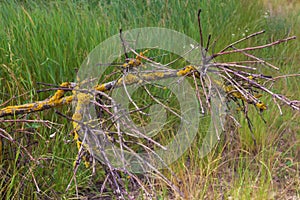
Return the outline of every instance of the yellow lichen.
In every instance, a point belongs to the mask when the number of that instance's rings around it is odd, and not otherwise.
[[[81,93],[77,93],[74,89],[73,93],[74,97],[75,95],[77,99],[77,104],[73,115],[72,118],[74,121],[73,120],[74,136],[74,140],[76,143],[78,150],[81,148],[82,144],[81,140],[80,142],[79,132],[81,128],[81,127],[80,123],[82,122],[82,118],[83,118],[82,114],[85,108],[85,106],[89,104],[92,97],[92,95],[91,94]],[[90,165],[85,155],[82,158],[84,161],[86,167],[90,167],[88,166]],[[74,165],[76,163],[75,161]]]
[[[127,75],[121,78],[117,81],[117,85],[123,85],[123,81],[125,81],[126,84],[132,84],[138,81],[140,79],[135,75],[131,74],[127,74]]]
[[[257,104],[256,102],[256,107],[260,109],[261,110],[266,110],[267,108],[267,106],[262,102],[258,102]]]
[[[184,68],[185,69],[180,70],[177,72],[177,76],[184,76],[190,74],[191,72],[196,70],[196,68],[194,66],[190,65],[189,65]]]
[[[78,121],[82,120],[82,115],[79,113],[77,112],[73,114],[72,118],[73,120]]]
[[[252,80],[253,78],[253,76],[251,75],[247,77],[248,79]]]
[[[144,74],[142,77],[147,80],[150,81],[150,80],[154,80],[158,78],[163,78],[165,75],[165,73],[161,72],[153,72],[155,73]]]
[[[262,97],[262,94],[255,94],[254,96],[255,98],[259,98]]]
[[[76,95],[78,101],[77,103],[77,107],[82,105],[86,105],[90,103],[90,99],[93,97],[89,94],[83,93],[79,93],[78,95],[77,93],[77,97]]]
[[[247,101],[247,99],[231,85],[226,85],[228,86],[223,86],[223,87],[225,91],[225,92],[234,97],[238,99],[240,99],[244,101]],[[259,108],[261,110],[266,110],[267,108],[267,106],[263,103],[259,101],[260,102],[255,103],[252,101],[248,101],[248,103],[255,104],[257,108]],[[256,98],[259,98],[263,95],[261,94],[254,94],[253,96]]]
[[[51,97],[49,101],[51,101],[49,102],[55,101],[59,99],[65,94],[65,90],[57,90],[57,92]],[[69,87],[70,85],[70,83],[69,82],[65,82],[61,84],[60,87]]]
[[[224,86],[226,85],[223,86],[223,87],[225,91],[225,92],[234,97],[238,99],[240,99],[244,101],[246,101],[246,99],[239,91],[235,90],[235,88],[231,85]]]
[[[102,91],[103,92],[107,90],[105,84],[101,84],[101,85],[94,86],[96,87],[94,89],[98,91]]]

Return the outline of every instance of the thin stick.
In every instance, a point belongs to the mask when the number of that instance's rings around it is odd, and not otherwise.
[[[243,65],[236,64],[226,63],[219,63],[215,62],[217,63],[212,63],[208,65],[209,67],[212,66],[217,66],[232,67],[247,69],[252,70],[257,70],[256,68]]]
[[[198,24],[200,37],[200,41],[201,49],[203,48],[203,37],[201,23],[201,19],[200,15],[201,13],[201,9],[198,10],[198,16],[197,14],[198,20]]]
[[[122,29],[119,30],[120,37],[122,44],[124,52],[125,57],[126,59],[126,61],[128,61],[128,57],[129,59],[126,49],[126,45],[124,40],[122,36]]]
[[[211,38],[211,34],[209,34],[206,46],[204,54],[205,55],[201,58],[206,60],[203,61],[204,65],[205,64],[207,63],[206,58],[209,47],[210,42]]]
[[[30,166],[29,169],[29,170],[33,179],[33,181],[36,187],[37,191],[38,194],[39,192],[40,194],[41,190],[39,187],[34,175],[32,170]]]
[[[300,76],[300,74],[287,74],[289,75],[285,75],[274,77],[273,78],[266,81],[267,82],[271,81],[275,81],[275,80],[283,78],[292,77]]]
[[[176,116],[180,118],[182,120],[189,124],[190,122],[187,121],[181,116],[170,108],[164,104],[152,95],[150,91],[148,90],[146,86],[143,87],[150,97],[159,104],[172,113]]]
[[[261,63],[265,61],[260,61],[256,60],[252,61],[254,60],[249,61],[251,60],[241,60],[243,61],[238,61],[226,62],[229,64],[238,64],[247,63],[252,64]]]
[[[248,57],[252,58],[262,63],[263,64],[264,64],[271,67],[276,70],[279,70],[279,68],[267,62],[266,61],[259,58],[253,55],[242,51],[241,53],[242,53]],[[232,47],[233,49],[238,50],[238,49],[233,46]]]
[[[300,110],[300,106],[295,104],[295,103],[287,98],[279,94],[276,94],[271,91],[265,87],[252,80],[248,79],[250,78],[245,77],[238,73],[232,70],[223,68],[224,69],[245,80],[249,82],[253,85],[265,92],[269,93],[269,94],[283,102],[292,108],[299,111]]]
[[[206,53],[208,51],[211,38],[211,34],[209,34],[207,44],[205,49]]]
[[[204,108],[203,105],[200,94],[198,86],[195,75],[195,73],[193,73],[193,77],[195,85],[195,86],[197,97],[199,101],[201,109],[201,113],[204,114],[205,114]]]
[[[14,140],[12,136],[4,130],[5,129],[0,128],[0,132],[2,132],[3,134],[0,133],[0,136],[6,139],[14,144],[18,147],[22,148],[27,154],[29,156],[30,160],[36,162],[36,161],[26,148],[21,144]],[[3,135],[4,134],[6,135]]]
[[[237,53],[245,51],[252,51],[254,50],[266,48],[272,46],[277,45],[281,43],[286,42],[290,40],[296,39],[296,36],[291,36],[293,37],[284,38],[286,39],[281,39],[271,43],[269,43],[265,45],[256,46],[252,47],[249,47],[241,49],[234,50],[221,52],[214,54],[213,54],[209,60],[210,60],[219,56],[228,54]]]
[[[123,79],[122,84],[123,82],[123,87],[128,98],[131,103],[133,104],[137,111],[143,115],[148,116],[148,114],[142,111],[137,105],[131,97],[129,93],[128,92],[125,81],[125,78],[124,78],[126,75],[125,73],[123,76]]]
[[[203,78],[204,77],[200,76],[200,80],[202,88],[204,94],[206,99],[206,103],[208,107],[209,111],[211,108],[211,106],[209,100],[208,95],[206,91],[206,86],[205,88]]]
[[[225,51],[229,48],[230,48],[234,45],[246,40],[252,37],[265,33],[265,30],[260,31],[249,35],[241,39],[230,44],[220,51],[220,52],[224,52]]]

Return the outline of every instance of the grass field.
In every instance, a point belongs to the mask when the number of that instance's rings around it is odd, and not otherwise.
[[[36,93],[42,86],[39,82],[57,85],[65,81],[75,81],[76,71],[90,51],[107,38],[118,33],[120,28],[124,30],[143,27],[162,27],[177,30],[199,41],[199,34],[197,22],[197,11],[201,7],[203,11],[202,15],[204,40],[210,32],[213,39],[218,39],[214,49],[220,49],[244,35],[264,29],[266,33],[258,38],[247,41],[245,45],[262,44],[296,34],[296,40],[267,49],[258,51],[254,54],[281,68],[279,72],[263,67],[260,72],[271,75],[292,74],[300,73],[300,14],[299,5],[290,10],[291,5],[282,3],[286,1],[258,2],[234,0],[199,1],[140,1],[134,2],[129,0],[107,1],[79,1],[0,1],[0,107],[26,103],[47,98],[52,92]],[[199,159],[198,150],[201,137],[196,140],[184,156],[170,166],[182,183],[175,182],[184,194],[187,199],[300,199],[300,121],[299,112],[283,106],[283,113],[281,117],[276,106],[269,97],[263,97],[269,108],[263,114],[266,124],[254,113],[250,116],[254,126],[254,134],[257,142],[255,146],[243,115],[237,115],[243,127],[223,133],[221,142],[203,159]],[[77,154],[77,149],[70,134],[72,127],[69,121],[55,114],[52,109],[44,112],[26,115],[26,120],[47,120],[52,129],[47,128],[44,123],[23,123],[0,122],[0,128],[6,131],[14,140],[9,141],[1,136],[2,144],[0,153],[0,199],[85,199],[90,198],[101,199],[98,195],[105,176],[103,168],[98,164],[96,174],[92,174],[92,170],[81,164],[76,175],[76,184],[72,183],[70,189],[65,191],[73,175],[73,163]],[[291,99],[300,99],[300,77],[281,78],[274,86],[273,91],[284,94]],[[176,198],[163,181],[153,180],[158,199]],[[57,109],[70,117],[72,113],[71,107]],[[108,189],[104,193],[108,198],[114,192]],[[223,58],[233,60],[240,58],[231,56]],[[33,156],[38,162],[31,161],[28,153]],[[8,117],[5,119],[17,119],[17,117]],[[175,179],[165,172],[171,179]],[[77,187],[79,194],[75,193]],[[27,148],[27,152],[21,147]]]

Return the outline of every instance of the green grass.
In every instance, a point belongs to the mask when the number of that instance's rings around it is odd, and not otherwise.
[[[196,16],[198,8],[202,8],[203,28],[206,40],[208,33],[212,34],[213,39],[218,39],[215,49],[219,49],[248,33],[266,29],[266,35],[248,41],[244,45],[253,45],[269,42],[293,34],[300,38],[299,13],[293,12],[278,16],[266,15],[267,9],[260,3],[249,3],[248,1],[228,0],[204,1],[200,6],[199,1],[152,1],[88,1],[6,1],[1,1],[0,6],[0,104],[14,97],[8,104],[13,105],[43,99],[49,96],[53,92],[37,94],[36,90],[42,87],[38,82],[48,83],[57,85],[64,81],[75,81],[76,70],[91,50],[107,38],[118,33],[119,29],[127,30],[140,27],[157,26],[177,30],[199,41],[199,35]],[[253,121],[257,146],[253,145],[252,139],[243,116],[239,116],[242,129],[224,134],[221,143],[208,155],[201,160],[197,152],[202,137],[197,138],[190,149],[176,162],[171,165],[172,169],[182,181],[178,185],[187,197],[191,199],[264,199],[286,199],[293,196],[300,198],[299,182],[300,154],[300,144],[299,113],[288,108],[283,109],[284,115],[280,117],[278,111],[271,99],[266,97],[269,108],[263,115],[268,124],[263,123],[256,114],[249,116]],[[42,119],[57,123],[50,129],[39,123],[0,123],[0,127],[10,134],[16,140],[17,145],[2,138],[3,143],[0,164],[0,199],[44,199],[48,198],[61,199],[76,198],[74,182],[69,191],[65,192],[73,173],[73,162],[76,157],[77,149],[69,134],[72,129],[70,122],[51,111],[27,115],[25,119]],[[258,51],[256,55],[265,59],[282,69],[277,73],[268,68],[260,69],[262,73],[277,75],[287,73],[299,73],[299,53],[300,39],[264,50]],[[104,178],[104,171],[98,165],[96,175],[92,175],[92,171],[81,165],[76,177],[80,198],[96,195]],[[292,77],[275,83],[275,91],[295,99],[300,97],[299,78]],[[170,191],[162,181],[156,181],[156,189],[161,199],[168,199]],[[18,144],[22,144],[38,162],[30,161],[28,155]],[[71,108],[58,108],[67,115],[72,116]],[[222,59],[239,60],[241,56],[233,55]],[[41,191],[37,193],[35,178]],[[107,194],[112,194],[108,189]],[[54,138],[49,136],[55,134]]]

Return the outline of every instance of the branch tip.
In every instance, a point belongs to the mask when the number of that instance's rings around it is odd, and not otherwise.
[[[198,11],[198,17],[199,17],[202,10],[200,8]]]

